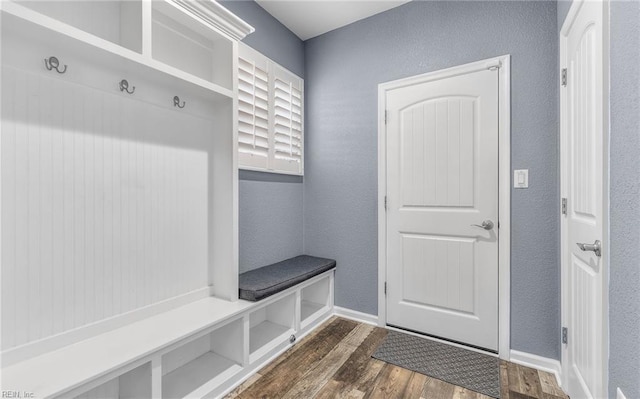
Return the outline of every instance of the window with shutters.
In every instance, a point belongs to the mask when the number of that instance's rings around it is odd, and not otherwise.
[[[238,76],[238,135],[239,167],[243,169],[261,170],[278,173],[303,174],[303,80],[297,76],[246,45],[241,44],[239,49]]]

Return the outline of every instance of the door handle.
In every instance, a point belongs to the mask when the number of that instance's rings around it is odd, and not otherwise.
[[[596,240],[593,244],[579,243],[577,243],[577,246],[583,251],[592,251],[594,252],[596,256],[601,257],[601,244],[600,240]]]
[[[471,226],[478,227],[482,228],[486,230],[492,230],[494,227],[494,223],[490,220],[484,220],[481,225],[475,224],[471,224]]]

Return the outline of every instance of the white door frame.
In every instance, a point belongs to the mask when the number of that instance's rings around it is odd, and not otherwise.
[[[378,325],[386,326],[386,310],[385,289],[387,262],[387,236],[385,198],[387,194],[386,162],[386,141],[385,107],[386,92],[393,89],[445,78],[490,68],[499,68],[499,220],[499,231],[498,238],[499,256],[499,358],[509,361],[510,351],[510,198],[511,191],[510,98],[510,55],[504,55],[446,69],[379,84],[378,89]]]
[[[608,316],[609,298],[609,194],[609,64],[609,0],[601,0],[603,4],[603,57],[605,61],[603,65],[603,158],[603,186],[602,213],[603,223],[602,256],[601,260],[603,273],[602,290],[602,335],[603,355],[602,374],[603,391],[604,398],[608,393],[608,370],[609,336]],[[567,311],[571,305],[567,294],[569,280],[567,256],[568,233],[567,218],[561,216],[560,236],[561,260],[561,321],[563,326],[567,326],[569,321]],[[568,134],[566,117],[563,121],[562,115],[568,115],[566,90],[561,87],[560,96],[560,168],[561,198],[567,198],[567,188],[566,175],[568,170],[567,159],[564,155],[568,148],[567,138]],[[567,34],[585,0],[574,0],[561,29],[559,36],[560,47],[559,70],[566,68]],[[562,376],[562,386],[567,387],[568,369],[568,344],[562,344],[561,356]]]

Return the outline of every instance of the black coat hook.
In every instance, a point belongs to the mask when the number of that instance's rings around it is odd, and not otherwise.
[[[129,91],[129,84],[127,80],[125,79],[124,79],[120,81],[119,86],[121,92],[126,92],[129,94],[133,94],[135,91],[135,86],[132,86],[131,91]]]
[[[178,96],[174,96],[173,101],[175,106],[179,108],[184,108],[186,104],[187,103],[183,101],[181,105],[180,102],[180,98]]]
[[[65,73],[67,69],[67,65],[64,65],[64,69],[61,70],[59,69],[60,63],[57,57],[53,56],[44,59],[45,65],[46,68],[50,71],[55,69],[55,71],[61,74]]]

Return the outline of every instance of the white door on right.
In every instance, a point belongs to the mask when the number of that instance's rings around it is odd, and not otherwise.
[[[606,397],[603,375],[603,363],[607,361],[605,349],[605,326],[603,318],[603,300],[606,271],[603,254],[604,228],[603,224],[605,210],[603,166],[606,155],[605,150],[604,86],[603,25],[606,4],[599,1],[575,1],[561,32],[561,62],[564,69],[563,77],[561,121],[562,125],[563,197],[567,197],[566,216],[563,222],[563,318],[567,332],[567,342],[563,349],[565,387],[572,398],[595,398]]]

